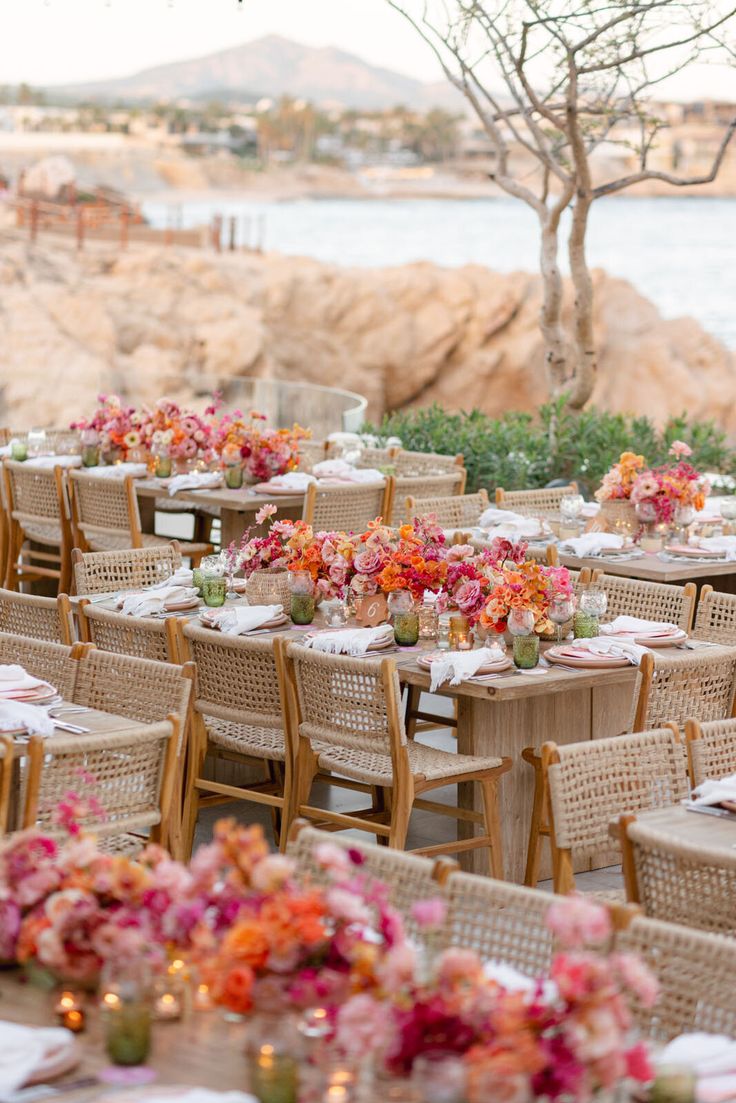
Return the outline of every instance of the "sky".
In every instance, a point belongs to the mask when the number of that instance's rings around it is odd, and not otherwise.
[[[313,46],[333,45],[356,54],[373,63],[429,82],[443,77],[437,61],[415,31],[383,0],[160,0],[0,0],[0,83],[26,82],[41,85],[121,77],[153,65],[200,56],[269,34],[277,34]],[[660,94],[683,99],[696,97],[736,98],[736,72],[701,66],[660,87]]]

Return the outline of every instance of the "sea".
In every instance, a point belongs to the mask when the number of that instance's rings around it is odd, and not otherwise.
[[[187,227],[210,222],[214,214],[236,217],[238,241],[287,254],[307,256],[346,266],[381,267],[425,260],[453,268],[474,262],[502,272],[538,269],[538,237],[536,217],[522,202],[507,198],[479,199],[321,199],[278,202],[252,202],[230,194],[176,202],[148,200],[142,209],[153,225]],[[666,319],[689,314],[730,347],[736,349],[736,278],[736,199],[692,197],[610,198],[597,202],[592,209],[588,237],[588,263],[631,281],[641,293],[652,300]]]

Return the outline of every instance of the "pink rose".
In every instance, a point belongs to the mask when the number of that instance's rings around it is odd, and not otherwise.
[[[483,596],[481,584],[478,580],[468,580],[460,585],[453,595],[454,600],[457,605],[460,612],[467,616],[474,614],[481,606],[483,602]]]
[[[548,909],[546,920],[547,925],[563,945],[569,948],[579,947],[585,945],[601,945],[611,934],[611,922],[607,908],[586,899],[580,895],[572,894],[560,898]]]
[[[442,898],[436,897],[417,901],[411,907],[411,915],[421,929],[437,928],[443,923],[447,910],[447,904]]]
[[[354,593],[360,596],[367,596],[375,594],[378,589],[377,583],[374,578],[365,576],[358,574],[351,580],[350,588]]]
[[[354,562],[355,571],[363,575],[373,575],[379,573],[383,565],[383,560],[381,555],[375,551],[364,551],[355,555]]]

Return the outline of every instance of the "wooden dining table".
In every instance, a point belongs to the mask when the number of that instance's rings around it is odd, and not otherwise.
[[[736,561],[723,562],[695,559],[663,558],[657,553],[648,553],[634,558],[611,556],[594,556],[580,557],[558,552],[561,565],[577,570],[587,568],[608,574],[649,581],[682,585],[694,581],[699,589],[707,583],[720,592],[736,593]]]
[[[697,847],[701,846],[717,853],[721,852],[732,862],[736,848],[736,816],[728,814],[722,815],[692,811],[685,805],[681,804],[637,813],[636,820],[671,838],[674,843]],[[617,819],[609,826],[609,832],[613,838],[620,839],[620,825]]]

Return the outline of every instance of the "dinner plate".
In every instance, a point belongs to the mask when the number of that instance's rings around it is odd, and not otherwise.
[[[726,554],[725,549],[721,550],[703,548],[691,545],[667,545],[663,550],[668,553],[680,557],[699,559],[716,559],[723,558]]]
[[[254,485],[253,489],[260,494],[268,494],[290,496],[297,496],[306,494],[306,488],[302,490],[276,485],[267,482]]]
[[[373,652],[385,650],[389,648],[393,648],[395,645],[393,630],[384,638],[380,638],[369,645],[367,651]],[[318,636],[325,636],[333,632],[344,631],[347,629],[336,629],[330,630],[325,630],[311,631],[306,634],[306,638],[314,638]]]
[[[286,613],[282,614],[264,623],[247,633],[241,633],[247,635],[256,632],[273,629],[282,626],[290,620]],[[219,630],[219,625],[211,619],[213,614],[208,611],[201,613],[199,619],[204,626],[214,629]],[[218,608],[217,612],[221,611]]]
[[[626,657],[621,657],[606,655],[596,655],[592,653],[583,657],[581,652],[579,656],[565,654],[565,648],[550,648],[545,653],[545,657],[548,661],[582,669],[591,669],[622,668],[631,665]]]
[[[200,603],[198,597],[195,597],[186,601],[168,602],[164,603],[163,608],[166,612],[180,611],[198,608]]]
[[[16,702],[30,704],[41,704],[51,700],[58,695],[56,688],[45,682],[38,686],[30,690],[16,692],[11,695],[0,692],[0,702],[6,701],[7,703]]]
[[[485,674],[500,672],[510,668],[513,664],[512,660],[508,656],[504,655],[496,659],[488,661],[475,672],[472,677]],[[417,658],[417,665],[425,669],[431,669],[433,662],[442,661],[446,656],[447,652],[434,652],[421,655]]]
[[[659,648],[671,646],[677,646],[685,641],[688,637],[687,633],[683,630],[679,630],[669,635],[657,635],[651,636],[643,635],[633,637],[636,644],[650,648]]]

